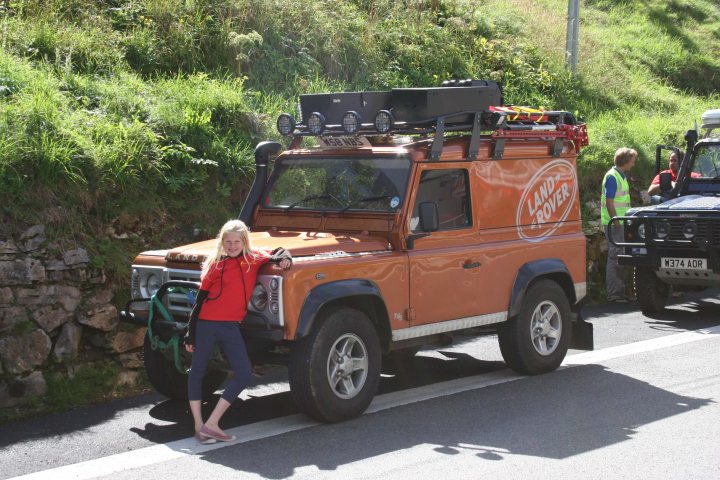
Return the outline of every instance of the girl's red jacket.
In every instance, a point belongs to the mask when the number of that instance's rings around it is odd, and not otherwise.
[[[208,298],[203,302],[198,318],[202,320],[241,322],[247,313],[247,305],[252,294],[260,267],[269,261],[270,257],[260,252],[256,252],[256,257],[252,259],[241,256],[235,257],[226,257],[214,266],[210,270],[201,280],[200,290],[208,291]]]

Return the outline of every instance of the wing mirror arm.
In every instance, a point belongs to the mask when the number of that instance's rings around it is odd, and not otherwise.
[[[414,243],[417,239],[429,236],[431,232],[437,231],[439,228],[439,217],[437,204],[434,202],[421,202],[418,207],[419,219],[419,230],[424,233],[416,233],[407,237],[406,242],[407,248],[411,250],[414,249]]]
[[[660,173],[660,191],[664,193],[670,192],[673,188],[672,183],[672,177],[671,173],[667,172]]]

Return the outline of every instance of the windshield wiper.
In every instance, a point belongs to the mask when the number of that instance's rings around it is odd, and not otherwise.
[[[324,200],[332,198],[332,196],[328,194],[323,194],[321,195],[312,195],[305,197],[298,201],[297,201],[285,208],[284,213],[288,213],[290,210],[304,202],[311,200]]]
[[[354,207],[360,204],[380,200],[393,198],[393,196],[386,194],[387,195],[382,195],[366,197],[360,199],[352,202],[340,210],[339,213],[343,213],[349,209]]]
[[[711,182],[715,183],[716,182],[720,182],[720,174],[717,175],[711,179]]]

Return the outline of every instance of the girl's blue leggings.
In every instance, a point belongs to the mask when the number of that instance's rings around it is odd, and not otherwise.
[[[188,381],[188,400],[201,400],[203,379],[216,344],[219,344],[229,364],[234,372],[234,376],[230,380],[225,387],[222,398],[232,403],[251,381],[251,367],[245,344],[237,322],[223,321],[211,321],[197,320],[195,349],[192,355],[192,361]]]

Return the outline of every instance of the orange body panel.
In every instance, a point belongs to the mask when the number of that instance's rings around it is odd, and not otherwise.
[[[407,256],[401,252],[389,252],[363,257],[336,258],[331,261],[320,261],[298,262],[284,275],[284,285],[292,285],[285,297],[285,336],[289,339],[294,338],[298,320],[302,306],[310,291],[321,284],[348,279],[368,279],[375,283],[382,292],[392,329],[403,328],[409,325],[405,314],[407,307],[408,275]]]

